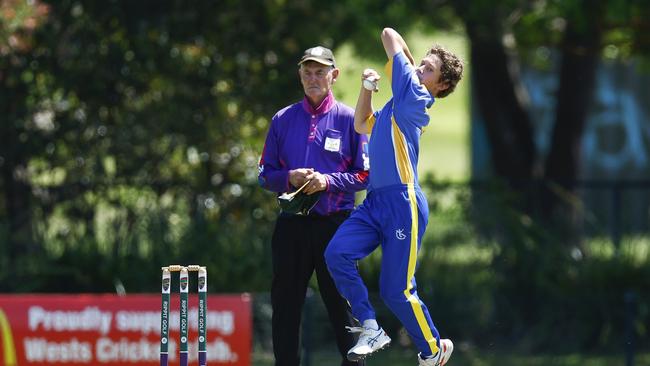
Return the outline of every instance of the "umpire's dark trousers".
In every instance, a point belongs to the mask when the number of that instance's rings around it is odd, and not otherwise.
[[[324,260],[324,250],[337,229],[350,213],[345,212],[327,216],[318,216],[314,215],[304,216],[282,214],[278,217],[272,239],[272,261],[273,273],[271,295],[273,312],[272,321],[273,349],[277,366],[298,366],[300,362],[299,340],[301,316],[309,280],[315,269],[321,296],[328,312],[330,322],[334,330],[338,349],[342,356],[341,365],[363,365],[363,362],[356,363],[346,360],[347,351],[355,344],[355,339],[344,327],[351,325],[352,319],[348,310],[347,302],[340,296],[330,275]]]

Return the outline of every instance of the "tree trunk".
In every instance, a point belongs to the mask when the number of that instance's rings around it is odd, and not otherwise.
[[[516,92],[522,89],[519,74],[499,35],[490,34],[471,24],[467,24],[467,28],[471,46],[472,83],[482,120],[485,124],[490,146],[494,171],[497,176],[506,180],[512,188],[522,189],[533,177],[537,153],[533,139],[533,131],[525,100]]]
[[[13,289],[9,286],[15,285],[15,279],[19,278],[20,265],[18,261],[37,251],[37,246],[34,240],[32,222],[31,199],[31,188],[26,182],[26,161],[22,155],[19,134],[15,123],[17,116],[22,116],[22,107],[16,104],[25,99],[17,96],[27,94],[11,85],[7,85],[7,81],[3,77],[0,81],[3,91],[0,95],[0,110],[3,119],[0,123],[0,157],[2,157],[2,164],[0,164],[0,175],[4,207],[4,212],[0,211],[0,218],[7,223],[7,251],[7,258],[6,267],[1,270],[9,277],[7,283],[0,288],[5,290]],[[5,75],[10,75],[12,69],[8,69]]]
[[[579,171],[581,141],[586,121],[589,106],[592,100],[601,46],[602,36],[598,23],[599,11],[598,1],[590,4],[584,9],[589,9],[579,27],[575,22],[569,23],[563,41],[559,88],[557,96],[557,108],[550,149],[545,166],[545,177],[550,186],[546,185],[545,193],[542,199],[545,217],[549,218],[559,211],[568,213],[572,218],[574,209],[568,202],[562,202],[560,197],[574,192]]]

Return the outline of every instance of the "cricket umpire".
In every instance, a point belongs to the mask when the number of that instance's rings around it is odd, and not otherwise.
[[[342,360],[340,365],[358,365],[363,364],[346,360],[346,353],[356,342],[345,327],[353,325],[346,302],[337,291],[324,260],[324,251],[332,236],[354,208],[354,193],[366,188],[368,180],[367,136],[356,133],[354,129],[354,110],[336,100],[332,92],[332,87],[340,73],[331,50],[318,46],[306,50],[298,64],[298,75],[304,91],[304,99],[279,110],[272,118],[259,165],[259,183],[263,188],[278,193],[300,191],[299,195],[310,205],[298,211],[285,209],[278,216],[272,239],[272,267],[273,273],[271,293],[273,313],[272,318],[273,346],[276,366],[298,366],[300,362],[299,341],[301,316],[309,280],[315,270],[321,296],[327,309]]]

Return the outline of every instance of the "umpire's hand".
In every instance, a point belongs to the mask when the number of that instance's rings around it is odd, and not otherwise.
[[[327,187],[327,181],[326,176],[316,171],[312,171],[309,175],[308,173],[305,178],[310,181],[303,191],[304,193],[309,195],[317,192],[325,190]]]
[[[301,187],[308,181],[307,176],[315,171],[311,168],[298,168],[300,169],[289,170],[289,182],[293,187],[297,188]]]

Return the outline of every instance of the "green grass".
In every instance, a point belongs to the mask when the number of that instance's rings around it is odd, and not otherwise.
[[[438,99],[429,112],[432,120],[422,136],[419,164],[419,173],[422,177],[429,173],[440,179],[456,181],[465,181],[470,177],[469,128],[470,123],[469,102],[469,79],[467,41],[463,35],[447,33],[424,34],[419,32],[413,32],[404,36],[416,60],[423,57],[428,47],[433,43],[438,43],[458,54],[466,63],[465,78],[458,86],[455,92],[443,99]],[[341,73],[334,87],[334,92],[338,99],[351,106],[355,106],[361,85],[360,76],[364,68],[373,68],[383,75],[385,60],[366,59],[358,56],[348,43],[334,50]],[[373,107],[378,110],[390,97],[390,89],[386,83],[380,83],[380,91],[373,96]],[[383,47],[377,38],[377,47]]]
[[[561,354],[522,355],[499,352],[494,350],[482,351],[475,349],[471,350],[456,350],[447,366],[553,366],[598,366],[625,365],[625,358],[624,354],[596,355],[574,354]],[[416,351],[397,348],[391,348],[377,354],[366,360],[366,366],[412,366],[417,364]],[[309,366],[330,366],[340,364],[340,356],[334,352],[319,351],[311,355]],[[272,355],[253,354],[252,366],[273,366],[273,359]],[[635,356],[635,365],[650,365],[650,354],[644,353]],[[304,358],[301,364],[306,365]]]

